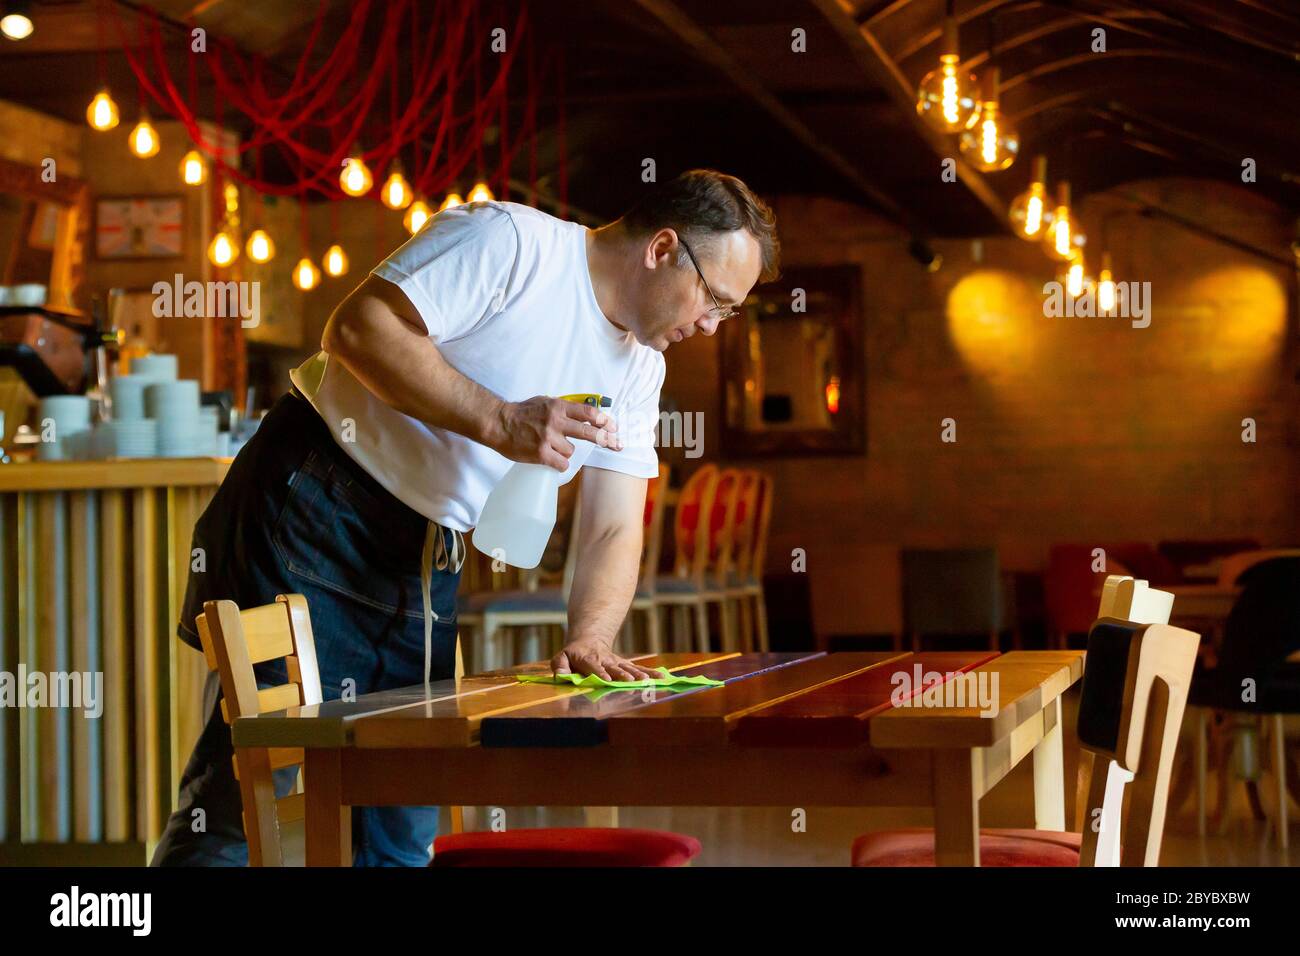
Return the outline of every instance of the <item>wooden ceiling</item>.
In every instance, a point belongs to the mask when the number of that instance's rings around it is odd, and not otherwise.
[[[1292,211],[1300,211],[1300,8],[1284,0],[957,0],[963,63],[979,74],[995,61],[1003,73],[1003,112],[1017,124],[1023,140],[1022,158],[1008,171],[983,175],[963,167],[958,185],[940,181],[940,159],[958,154],[951,139],[925,131],[910,104],[917,81],[937,62],[945,0],[532,0],[537,37],[565,49],[571,202],[595,217],[614,217],[636,192],[644,158],[654,158],[661,176],[689,166],[714,166],[740,175],[762,192],[813,192],[865,203],[920,235],[980,235],[1000,231],[1007,202],[1027,184],[1033,153],[1046,153],[1054,177],[1069,177],[1078,196],[1151,176],[1194,175],[1239,182],[1244,157],[1258,162],[1258,190]],[[79,122],[97,79],[99,32],[92,2],[36,0],[34,37],[0,47],[0,96]],[[154,6],[173,22],[193,21],[288,70],[294,66],[317,7],[311,0],[156,0]],[[542,171],[554,172],[554,103],[543,109]],[[104,63],[115,88],[135,90],[121,56],[110,51]],[[341,29],[351,6],[346,0],[329,0],[325,34]],[[807,53],[791,52],[795,29],[806,31]],[[1091,51],[1096,28],[1105,29],[1106,53]],[[137,6],[112,0],[129,15]]]

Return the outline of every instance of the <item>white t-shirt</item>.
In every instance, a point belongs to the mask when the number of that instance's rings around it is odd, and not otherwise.
[[[599,393],[613,399],[608,411],[618,421],[625,448],[615,452],[578,440],[564,480],[568,481],[584,464],[646,478],[658,475],[653,433],[665,368],[662,355],[611,324],[599,309],[588,271],[585,228],[516,203],[482,202],[459,206],[439,214],[372,272],[398,286],[415,306],[446,361],[467,377],[509,401],[577,393]],[[429,519],[462,532],[474,527],[488,494],[513,463],[499,453],[460,434],[423,423],[393,409],[366,389],[343,365],[321,351],[290,376],[321,415],[341,447],[396,497]]]

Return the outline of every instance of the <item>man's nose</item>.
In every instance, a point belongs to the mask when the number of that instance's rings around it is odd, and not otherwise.
[[[697,324],[703,334],[707,336],[712,336],[716,331],[720,323],[717,318],[706,314],[706,316],[700,319]]]

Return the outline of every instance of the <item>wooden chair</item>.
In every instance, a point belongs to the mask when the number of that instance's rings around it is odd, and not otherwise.
[[[323,701],[308,606],[302,594],[278,595],[275,603],[241,611],[232,601],[207,601],[196,622],[208,667],[219,672],[223,695],[222,714],[228,724],[234,719]],[[605,828],[540,828],[499,832],[464,832],[468,808],[451,807],[452,834],[434,839],[434,866],[685,866],[701,849],[695,838],[665,831]],[[302,766],[304,752],[297,748],[235,748],[234,766],[240,787],[250,866],[291,866],[305,863],[303,776],[298,774],[297,793],[276,798],[273,770]],[[259,690],[253,665],[285,658],[289,683]],[[456,680],[465,676],[459,640],[456,649]]]
[[[1158,866],[1176,746],[1200,639],[1199,635],[1164,623],[1128,620],[1110,615],[1121,614],[1167,619],[1171,602],[1141,581],[1112,575],[1104,585],[1099,618],[1091,627],[1078,722],[1081,750],[1077,831],[980,830],[980,861],[982,866]],[[867,834],[854,841],[852,856],[854,866],[925,866],[934,864],[934,831],[914,829]],[[1125,784],[1134,786],[1126,827],[1122,815]]]
[[[735,649],[736,639],[725,591],[714,585],[719,560],[728,546],[734,525],[739,474],[734,470],[719,471],[714,465],[705,465],[694,473],[680,492],[674,522],[675,555],[673,573],[656,577],[655,602],[661,607],[671,607],[674,615],[672,629],[674,649],[689,639],[693,624],[697,650],[707,652],[710,648],[708,605],[714,602],[721,607],[722,647],[727,650]]]
[[[732,608],[733,619],[737,619],[741,650],[748,652],[757,649],[765,651],[769,648],[766,610],[762,579],[770,520],[773,482],[770,476],[758,470],[741,470],[729,560],[726,565],[726,580],[720,584]]]
[[[902,581],[905,628],[911,635],[912,651],[920,651],[922,636],[954,637],[987,634],[990,649],[997,649],[1004,620],[1002,587],[997,551],[991,548],[966,549],[904,549],[901,553]]]
[[[580,493],[580,486],[571,510],[564,565],[560,582],[556,585],[543,584],[543,573],[538,569],[522,570],[508,567],[502,571],[492,570],[492,558],[472,549],[467,558],[479,572],[468,588],[464,587],[457,600],[457,624],[466,635],[471,651],[472,666],[477,670],[494,670],[555,653],[559,649],[554,634],[562,640],[568,624],[567,607],[575,565]],[[549,633],[553,637],[537,648],[519,655],[509,637],[512,631],[524,630],[526,634]]]
[[[1278,633],[1279,621],[1263,621],[1240,605],[1241,597],[1228,622],[1221,625],[1220,649],[1239,659],[1244,649],[1252,659],[1248,664],[1238,660],[1199,672],[1193,686],[1191,708],[1194,718],[1196,815],[1199,835],[1207,834],[1208,776],[1212,766],[1218,774],[1217,832],[1222,836],[1228,826],[1231,779],[1234,775],[1245,785],[1252,809],[1259,819],[1270,818],[1280,848],[1289,848],[1289,772],[1284,718],[1298,710],[1296,680],[1270,680],[1267,675],[1276,672],[1284,657],[1285,635]],[[1300,548],[1248,550],[1223,558],[1217,584],[1222,589],[1242,588],[1246,574],[1268,562],[1300,560]],[[1257,682],[1257,703],[1241,702],[1240,675],[1249,673]],[[1258,782],[1265,773],[1256,752],[1264,748],[1269,755],[1268,770],[1273,779],[1271,787],[1260,787]],[[1257,579],[1252,586],[1266,588],[1279,596],[1293,585]]]
[[[657,654],[663,651],[663,613],[659,604],[655,601],[658,572],[662,549],[663,521],[670,476],[670,466],[660,462],[658,478],[648,480],[644,517],[642,557],[637,588],[631,605],[626,628],[630,640],[627,646],[630,650],[635,640],[635,621],[638,617],[644,622],[646,639],[644,648],[647,652]]]
[[[309,613],[303,595],[278,595],[275,603],[241,611],[232,601],[207,601],[196,623],[208,668],[219,673],[223,696],[222,715],[228,725],[235,718],[323,702]],[[299,772],[297,792],[277,799],[272,771],[301,765],[305,756],[299,748],[234,748],[234,773],[239,782],[250,866],[303,865],[305,848],[303,838],[304,800]],[[256,664],[285,658],[289,683],[259,690],[253,669]]]

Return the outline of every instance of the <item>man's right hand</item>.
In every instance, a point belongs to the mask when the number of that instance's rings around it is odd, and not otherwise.
[[[537,396],[521,402],[505,402],[497,411],[495,433],[489,446],[513,461],[543,464],[561,471],[565,470],[575,449],[569,438],[583,439],[613,450],[621,450],[622,444],[617,435],[617,425],[607,413],[591,405],[543,396]]]

